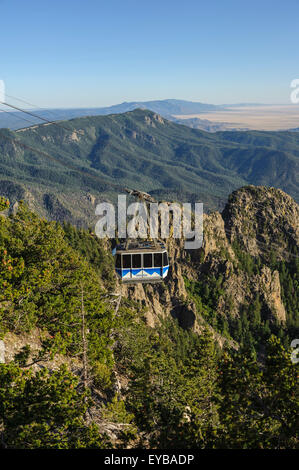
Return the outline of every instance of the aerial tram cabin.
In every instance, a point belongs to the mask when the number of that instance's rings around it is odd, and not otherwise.
[[[122,281],[128,283],[145,282],[160,282],[167,276],[169,269],[169,262],[166,248],[163,242],[154,242],[147,240],[143,242],[137,242],[125,243],[117,246],[113,253],[115,256],[115,266],[116,272]]]

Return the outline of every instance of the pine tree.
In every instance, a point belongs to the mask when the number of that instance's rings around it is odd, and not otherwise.
[[[78,379],[63,366],[57,371],[50,371],[44,368],[36,373],[29,369],[23,369],[13,363],[0,366],[0,403],[1,431],[0,448],[24,448],[28,449],[41,448],[67,449],[72,448],[104,448],[108,446],[108,441],[100,433],[95,425],[87,425],[84,421],[84,415],[88,405],[88,394],[80,394],[77,389]]]

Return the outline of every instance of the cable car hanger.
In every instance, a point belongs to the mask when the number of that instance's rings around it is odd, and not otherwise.
[[[126,239],[125,243],[118,245],[113,252],[115,256],[115,269],[116,273],[123,283],[135,283],[139,282],[146,283],[154,283],[161,282],[167,277],[169,270],[169,262],[167,250],[162,240],[152,240],[149,234],[147,239],[143,241]],[[144,203],[147,214],[148,215],[147,203],[156,203],[155,199],[149,194],[138,190],[124,189],[127,193],[137,198]]]

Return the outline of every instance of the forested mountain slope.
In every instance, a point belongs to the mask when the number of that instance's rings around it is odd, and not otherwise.
[[[25,199],[31,208],[48,218],[80,224],[93,224],[94,203],[104,197],[112,200],[125,186],[147,191],[159,199],[188,201],[203,200],[206,209],[221,209],[231,191],[247,184],[274,186],[288,192],[295,200],[299,200],[298,181],[299,134],[292,132],[220,132],[213,134],[175,124],[150,111],[138,109],[124,114],[80,118],[53,124],[46,124],[15,132],[0,129],[0,189],[2,194],[10,198],[12,203],[19,199]]]
[[[298,297],[299,267],[298,206],[288,195],[277,189],[250,186],[242,188],[231,195],[222,214],[215,212],[204,217],[204,243],[202,249],[186,252],[177,241],[170,239],[168,245],[172,265],[169,277],[161,285],[132,287],[121,286],[115,277],[109,243],[98,240],[92,232],[41,219],[29,211],[22,203],[9,215],[7,199],[1,198],[0,235],[0,328],[5,351],[0,366],[0,394],[1,446],[5,448],[73,448],[84,447],[241,448],[297,448],[296,417],[298,412],[297,385],[297,366],[291,362],[290,342],[298,333]],[[118,310],[115,294],[123,294]]]

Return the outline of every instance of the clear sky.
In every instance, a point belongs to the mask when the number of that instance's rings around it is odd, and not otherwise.
[[[99,107],[127,101],[175,98],[218,104],[244,102],[289,103],[290,82],[299,76],[299,0],[137,0],[0,0],[0,78],[5,81],[7,93],[27,100],[40,106],[55,107]]]

